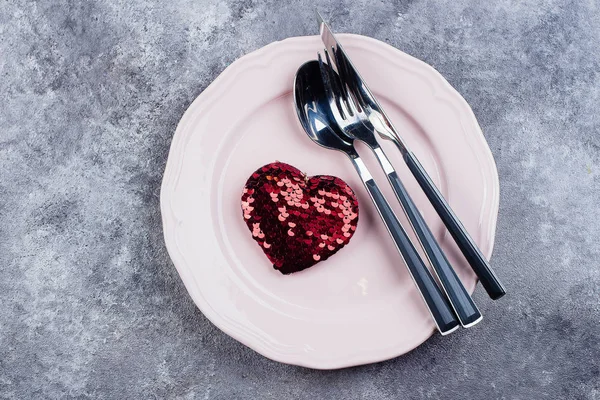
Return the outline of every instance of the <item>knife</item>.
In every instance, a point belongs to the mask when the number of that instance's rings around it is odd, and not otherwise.
[[[505,289],[482,253],[431,179],[423,166],[398,133],[389,118],[350,60],[348,56],[328,25],[317,11],[317,20],[322,41],[326,49],[336,55],[332,66],[364,109],[380,137],[392,141],[400,151],[409,169],[417,181],[460,249],[465,258],[478,277],[489,296],[496,301],[507,293]]]

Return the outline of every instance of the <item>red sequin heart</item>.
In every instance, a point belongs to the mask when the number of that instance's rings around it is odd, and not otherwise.
[[[321,175],[308,177],[293,166],[284,163],[276,162],[264,166],[255,171],[247,181],[242,194],[242,205],[243,217],[255,240],[273,264],[274,268],[284,274],[288,274],[306,269],[330,257],[347,244],[356,230],[358,219],[358,202],[352,189],[342,180],[333,176]]]

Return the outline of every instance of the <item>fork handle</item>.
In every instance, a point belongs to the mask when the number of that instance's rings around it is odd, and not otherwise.
[[[422,246],[425,251],[448,298],[463,327],[470,327],[481,321],[482,316],[474,302],[455,272],[435,238],[429,229],[421,214],[406,190],[395,170],[386,175],[404,209],[409,220]]]
[[[457,329],[459,324],[450,306],[414,247],[390,206],[368,171],[365,165],[359,157],[351,157],[353,164],[360,176],[376,208],[405,263],[413,280],[422,296],[433,318],[440,333],[446,335]]]
[[[481,252],[460,221],[454,213],[429,176],[426,171],[412,152],[408,151],[404,153],[404,159],[407,165],[455,241],[468,262],[478,277],[490,297],[495,300],[505,295],[506,291],[486,259]]]
[[[412,227],[436,274],[460,322],[463,327],[470,327],[481,321],[482,316],[474,302],[455,272],[421,214],[386,155],[382,148],[378,146],[371,146],[395,193]]]

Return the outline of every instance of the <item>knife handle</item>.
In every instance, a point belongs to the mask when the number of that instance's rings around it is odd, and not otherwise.
[[[433,277],[423,262],[387,201],[371,176],[362,160],[358,157],[350,157],[364,184],[376,208],[404,261],[413,280],[424,300],[433,318],[440,333],[445,336],[458,328],[459,324],[446,299],[435,282]]]
[[[404,159],[407,165],[455,241],[466,259],[480,280],[483,286],[490,297],[495,300],[500,298],[506,294],[506,291],[486,259],[481,252],[460,221],[454,213],[414,154],[410,151],[404,152]]]

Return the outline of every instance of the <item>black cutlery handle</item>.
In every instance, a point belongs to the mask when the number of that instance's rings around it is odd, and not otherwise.
[[[442,220],[468,262],[478,277],[490,297],[495,300],[505,295],[506,291],[493,271],[485,258],[475,243],[443,197],[425,170],[416,157],[412,152],[406,152],[404,155],[405,162]]]
[[[473,326],[480,321],[482,317],[480,312],[452,267],[427,225],[421,214],[395,171],[386,175],[396,195],[401,203],[412,226],[435,271],[440,282],[449,299],[451,304],[463,327]]]
[[[371,197],[395,244],[402,256],[414,281],[422,295],[435,321],[439,331],[442,335],[450,333],[458,327],[458,322],[446,299],[435,282],[431,274],[424,264],[396,216],[373,179],[364,181],[365,186]]]

